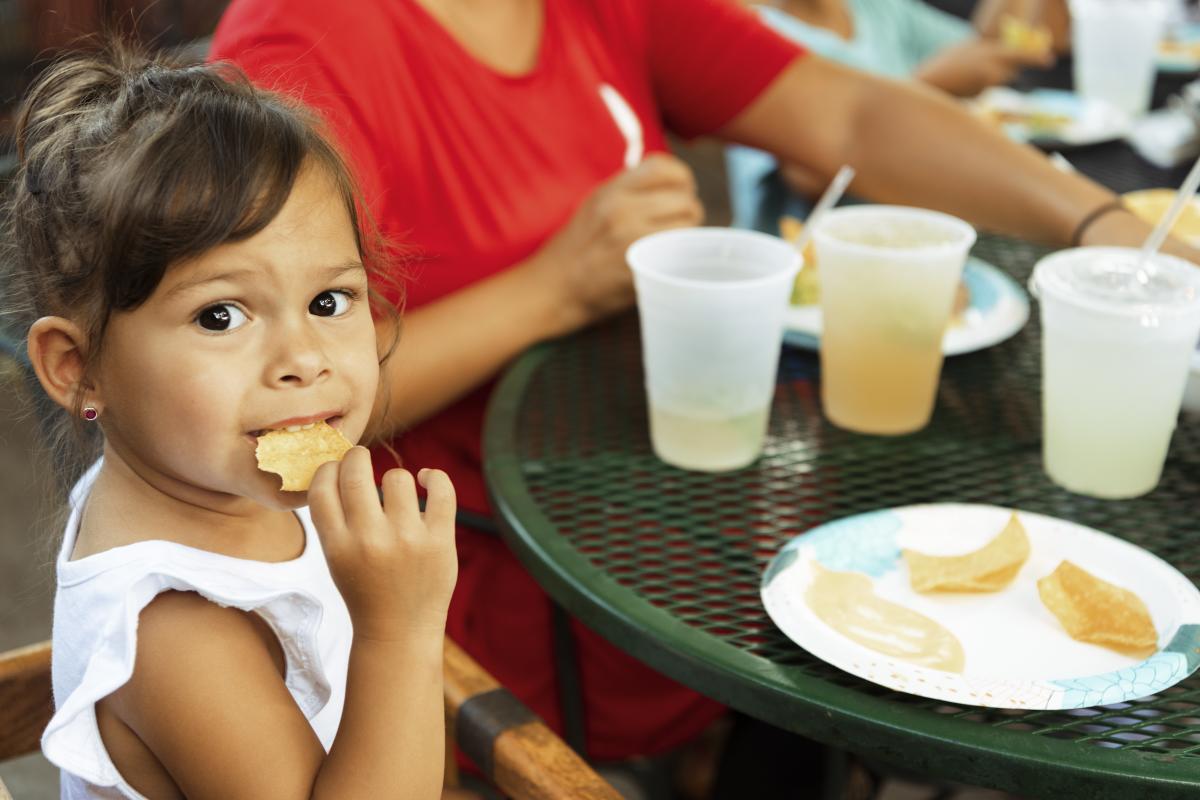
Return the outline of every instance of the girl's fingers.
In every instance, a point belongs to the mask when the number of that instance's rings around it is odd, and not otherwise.
[[[348,451],[342,460],[338,478],[338,486],[347,527],[353,531],[366,533],[379,523],[380,516],[380,507],[378,493],[375,486],[369,451],[365,447],[357,446]]]
[[[381,483],[383,496],[383,507],[388,519],[402,530],[413,527],[419,520],[419,506],[413,477],[408,470],[399,468],[390,470],[384,475]]]
[[[307,498],[311,516],[315,527],[327,550],[330,545],[335,545],[346,537],[346,521],[344,516],[339,488],[339,480],[340,462],[333,461],[321,465],[316,472],[308,488]]]
[[[422,469],[418,475],[418,480],[427,492],[425,512],[426,527],[438,531],[454,529],[456,509],[456,497],[454,487],[447,474],[441,470],[433,469]]]

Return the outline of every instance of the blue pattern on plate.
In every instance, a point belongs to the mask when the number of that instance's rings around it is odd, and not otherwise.
[[[1172,685],[1193,672],[1200,664],[1200,625],[1188,624],[1181,626],[1167,647],[1134,666],[1093,676],[1051,681],[1052,684],[1065,689],[1063,708],[1080,708],[1122,702],[1153,694]]]
[[[897,535],[902,526],[901,518],[892,511],[883,510],[858,515],[828,523],[789,542],[784,551],[803,546],[812,546],[818,563],[830,570],[860,572],[878,578],[895,567],[900,556]]]
[[[997,273],[988,270],[985,263],[974,257],[970,257],[966,262],[962,278],[968,289],[970,301],[969,307],[984,313],[990,310],[999,302],[1001,294],[1009,290],[997,277]]]

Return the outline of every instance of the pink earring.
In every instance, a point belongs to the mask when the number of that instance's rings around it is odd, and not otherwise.
[[[96,420],[100,414],[94,406],[86,406],[83,410],[83,418],[87,421],[91,422]]]

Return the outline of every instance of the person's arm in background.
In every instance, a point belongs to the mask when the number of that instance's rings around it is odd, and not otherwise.
[[[1064,247],[1089,213],[1115,198],[1110,191],[1079,175],[1062,173],[1033,148],[1013,143],[1001,133],[975,119],[947,97],[920,86],[872,77],[812,56],[794,60],[748,107],[721,128],[721,137],[773,152],[783,159],[797,163],[828,180],[843,163],[856,167],[855,194],[877,201],[934,208],[960,216],[982,228]],[[1141,245],[1151,228],[1126,211],[1104,213],[1085,230],[1084,244]],[[1200,252],[1174,241],[1164,248],[1200,264]],[[820,124],[812,125],[813,109],[820,109]]]
[[[1023,68],[1048,68],[1054,64],[1054,52],[1014,47],[999,36],[999,21],[1005,13],[1015,13],[1020,7],[1020,0],[983,0],[977,10],[986,5],[997,9],[989,14],[994,23],[988,30],[977,30],[964,20],[935,8],[920,0],[892,0],[897,9],[902,9],[904,38],[913,56],[912,74],[915,79],[958,97],[973,97],[988,87],[1010,83]]]
[[[972,23],[982,36],[996,38],[1000,37],[1001,21],[1005,15],[1012,15],[1032,25],[1040,25],[1050,30],[1053,52],[1064,53],[1070,50],[1070,17],[1067,0],[979,0],[972,14]]]

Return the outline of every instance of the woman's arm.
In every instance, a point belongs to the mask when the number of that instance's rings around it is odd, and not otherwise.
[[[1113,199],[1113,193],[1080,175],[1062,173],[1033,148],[1012,143],[999,131],[975,119],[947,97],[919,85],[900,83],[859,73],[813,56],[793,61],[757,99],[722,129],[721,136],[776,153],[782,159],[797,162],[829,180],[841,164],[850,163],[857,171],[854,193],[878,201],[916,205],[951,212],[987,229],[1066,246],[1077,226],[1093,210]],[[1127,212],[1106,214],[1098,224],[1089,228],[1087,242],[1098,241],[1097,234],[1110,244],[1138,245],[1150,229]],[[1200,253],[1174,241],[1168,249],[1200,263]]]

